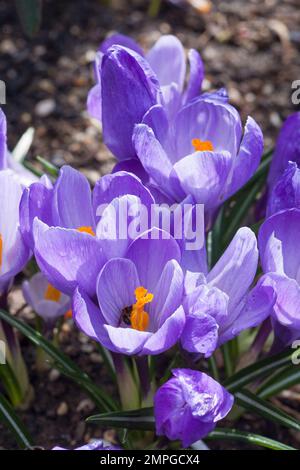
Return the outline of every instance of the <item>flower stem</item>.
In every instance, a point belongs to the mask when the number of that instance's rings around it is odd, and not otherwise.
[[[113,360],[116,372],[119,392],[121,402],[123,410],[135,409],[139,407],[139,395],[136,383],[133,376],[133,372],[130,368],[128,363],[126,359],[122,354],[112,353]]]
[[[153,402],[153,391],[151,386],[150,375],[149,364],[147,356],[139,357],[135,359],[140,382],[141,400],[141,406],[144,407],[152,406]]]

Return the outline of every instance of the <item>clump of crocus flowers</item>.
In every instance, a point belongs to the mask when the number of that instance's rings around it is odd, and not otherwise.
[[[266,191],[259,210],[268,216],[258,221],[250,207],[255,206],[260,185],[240,217],[239,210],[253,184],[266,181],[267,156],[263,154],[263,134],[258,124],[249,116],[243,128],[238,111],[231,105],[225,88],[207,93],[200,91],[205,70],[199,53],[193,49],[188,52],[188,69],[184,48],[175,36],[162,36],[147,54],[130,38],[117,34],[106,39],[97,52],[95,64],[96,83],[88,95],[88,109],[92,117],[101,121],[104,141],[118,160],[113,172],[100,178],[93,188],[82,173],[68,166],[25,182],[21,172],[10,164],[12,158],[6,146],[6,120],[2,112],[0,118],[0,290],[2,306],[7,308],[6,300],[15,278],[28,265],[35,273],[23,282],[24,298],[44,324],[38,333],[49,340],[49,333],[71,318],[80,330],[98,344],[116,380],[119,396],[116,404],[102,389],[99,407],[112,412],[111,424],[118,408],[125,428],[127,419],[139,426],[146,414],[152,433],[134,434],[136,448],[165,446],[168,439],[184,447],[199,445],[199,440],[216,438],[222,430],[214,431],[219,421],[227,417],[235,403],[234,373],[254,360],[280,352],[300,336],[300,261],[297,243],[300,227],[299,112],[289,117],[281,131],[271,165]],[[189,204],[189,221],[203,237],[203,243],[191,252],[187,247],[188,232],[177,232],[187,222],[171,209],[175,203],[181,210]],[[118,445],[99,440],[76,449],[83,450],[121,449]],[[85,375],[77,382],[98,398],[97,391]],[[255,436],[257,444],[281,447],[280,443]],[[197,226],[196,209],[203,205],[202,227]],[[0,335],[7,336],[7,325],[1,316]],[[169,223],[162,223],[157,211],[160,206]],[[263,387],[258,373],[252,389]],[[100,415],[89,419],[104,424],[106,419]],[[47,352],[50,365],[55,354],[49,346]],[[246,408],[248,401],[238,396],[239,404]],[[132,447],[132,439],[123,440],[124,447]],[[75,374],[69,363],[68,375],[74,378]],[[235,431],[236,438],[246,437]],[[57,337],[53,347],[59,348]]]

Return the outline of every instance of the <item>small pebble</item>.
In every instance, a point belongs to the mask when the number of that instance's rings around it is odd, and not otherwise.
[[[103,363],[103,360],[100,354],[94,352],[90,354],[90,358],[91,362],[99,364]]]
[[[68,406],[66,402],[61,402],[57,409],[56,414],[59,416],[65,416],[68,412]]]
[[[92,400],[91,400],[88,398],[80,401],[76,409],[76,410],[78,413],[83,412],[87,413],[92,411],[95,407],[95,405]]]
[[[47,99],[39,101],[35,107],[35,113],[40,117],[46,117],[53,113],[54,109],[55,111],[56,104],[54,100],[52,99]]]
[[[61,375],[62,374],[58,371],[60,370],[55,369],[51,369],[51,371],[49,373],[49,378],[50,382],[55,382]]]

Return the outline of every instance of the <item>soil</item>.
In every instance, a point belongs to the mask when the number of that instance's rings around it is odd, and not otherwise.
[[[292,82],[300,78],[300,9],[298,0],[256,0],[211,1],[211,12],[200,13],[191,7],[179,7],[169,2],[163,1],[158,15],[154,18],[148,15],[149,2],[117,0],[64,1],[44,0],[41,30],[33,40],[23,35],[13,3],[0,0],[0,79],[5,81],[7,88],[5,111],[8,121],[8,145],[12,150],[22,134],[31,126],[36,130],[28,158],[38,167],[35,156],[39,155],[59,166],[66,163],[82,170],[92,183],[113,168],[114,159],[101,141],[101,130],[89,117],[86,111],[86,96],[93,83],[92,63],[97,47],[106,36],[116,31],[133,36],[147,50],[161,34],[176,34],[187,49],[193,47],[201,52],[206,67],[205,90],[226,86],[232,103],[240,110],[243,122],[250,113],[263,128],[266,150],[272,146],[283,120],[297,108],[291,102]],[[28,411],[20,411],[20,415],[35,439],[36,444],[50,449],[55,443],[72,447],[102,435],[98,428],[85,425],[84,418],[93,412],[93,405],[71,381],[51,371],[40,373],[35,369],[34,350],[27,340],[22,339],[23,347],[29,366],[30,379],[35,391],[35,398]],[[85,339],[70,322],[66,321],[61,339],[61,348],[100,384],[112,390],[103,364],[99,363],[95,344]],[[299,447],[300,435],[278,427],[250,415],[245,415],[239,424],[240,429],[251,430]],[[299,418],[299,386],[275,399],[278,406],[289,407],[291,413]],[[0,424],[0,447],[16,449],[16,444],[8,432]],[[23,303],[19,288],[10,295],[13,306]],[[209,443],[214,448],[242,448],[241,444]],[[26,308],[18,314],[32,322],[30,311]],[[104,436],[113,441],[116,435],[110,429]]]

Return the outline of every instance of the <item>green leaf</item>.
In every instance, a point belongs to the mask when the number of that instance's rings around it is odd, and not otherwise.
[[[24,31],[27,36],[32,37],[38,32],[40,26],[41,20],[42,4],[41,0],[15,0],[16,7],[21,24]]]
[[[53,164],[46,160],[42,157],[41,156],[37,156],[36,158],[43,166],[46,172],[47,172],[52,176],[56,178],[58,177],[59,172],[59,168],[57,167]]]
[[[22,403],[23,397],[22,391],[19,383],[15,374],[13,370],[8,362],[0,365],[0,380],[4,388],[9,399],[13,406],[18,406]]]
[[[0,419],[3,423],[7,425],[8,427],[14,435],[18,443],[21,448],[31,448],[33,444],[32,440],[24,426],[16,414],[13,408],[3,395],[0,392]]]
[[[255,413],[269,420],[286,427],[294,429],[300,432],[300,423],[286,413],[280,410],[268,402],[258,397],[252,393],[246,390],[243,390],[235,393],[236,402],[241,406],[247,410]]]
[[[101,427],[106,427],[121,428],[139,430],[155,430],[155,420],[153,414],[153,408],[142,408],[136,410],[120,412],[99,414],[88,417],[86,420],[89,423],[94,423]]]
[[[207,436],[206,436],[205,440],[218,440],[216,439],[225,440],[236,440],[244,442],[248,444],[255,445],[266,448],[274,450],[297,450],[292,447],[279,442],[269,438],[259,435],[234,429],[221,428],[217,428]]]
[[[295,385],[300,383],[300,369],[294,365],[290,365],[289,367],[280,370],[271,377],[258,389],[256,393],[262,398],[268,398],[275,395],[279,393],[283,390],[287,389]]]
[[[261,377],[266,377],[278,369],[291,364],[292,357],[293,351],[287,350],[277,355],[274,355],[259,361],[241,370],[225,381],[224,384],[229,391],[234,392],[242,388],[257,379]]]
[[[82,387],[92,398],[99,408],[109,412],[117,409],[117,405],[108,393],[104,392],[100,388],[96,386],[86,373],[83,373],[77,365],[51,343],[44,338],[41,334],[28,325],[14,317],[0,308],[0,318],[8,323],[19,331],[38,347],[41,347],[54,362],[57,368],[65,375],[70,378]]]

